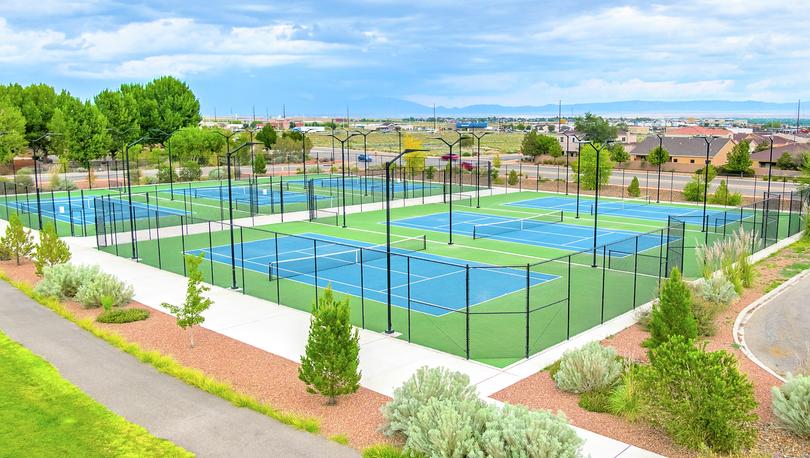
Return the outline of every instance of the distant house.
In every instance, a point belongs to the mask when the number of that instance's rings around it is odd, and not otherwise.
[[[803,154],[810,152],[810,145],[799,143],[790,143],[777,146],[775,143],[773,150],[772,159],[774,165],[784,153],[790,154],[794,161],[800,160]],[[760,167],[767,167],[771,162],[771,153],[770,148],[754,153],[751,156],[752,161]]]
[[[730,139],[734,136],[733,132],[722,128],[714,128],[698,126],[687,126],[685,127],[667,128],[665,135],[668,137],[685,137],[708,136],[713,136]]]
[[[678,169],[685,171],[695,170],[703,166],[706,156],[706,143],[703,138],[691,137],[667,137],[663,138],[663,148],[670,153],[670,162],[679,165]],[[728,154],[733,148],[735,143],[729,138],[717,138],[710,143],[709,156],[710,162],[715,166],[726,164]],[[655,137],[647,137],[632,150],[631,157],[632,161],[646,161],[650,152],[659,146],[659,139]]]

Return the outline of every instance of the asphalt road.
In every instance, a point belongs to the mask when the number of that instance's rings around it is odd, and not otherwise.
[[[269,455],[283,457],[358,457],[356,451],[319,436],[297,430],[251,410],[237,407],[220,398],[190,386],[175,378],[161,373],[81,329],[35,302],[4,281],[0,281],[0,327],[9,337],[50,362],[63,376],[96,400],[130,421],[144,427],[154,435],[171,441],[202,457],[264,457]]]

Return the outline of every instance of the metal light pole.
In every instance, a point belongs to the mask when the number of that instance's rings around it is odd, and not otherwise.
[[[773,135],[769,136],[770,144],[769,162],[768,173],[767,196],[770,199],[770,193],[772,177],[773,155]]]
[[[456,131],[452,131],[459,134],[459,138],[455,141],[451,143],[441,137],[433,137],[433,138],[441,141],[449,147],[449,157],[448,164],[450,172],[450,176],[448,180],[449,188],[449,200],[448,198],[449,206],[449,240],[448,244],[453,245],[453,214],[452,210],[453,194],[453,179],[452,172],[453,150],[453,146],[461,142],[461,134]]]
[[[576,218],[579,219],[580,207],[580,192],[581,170],[581,146],[582,142],[575,136],[573,136],[578,145],[577,154],[577,185],[576,208]]]
[[[368,181],[368,165],[367,142],[367,137],[373,132],[365,132],[357,130],[353,132],[364,137],[363,138],[363,143],[364,167],[364,181],[363,179],[364,187],[364,195],[368,195],[367,183]]]
[[[601,152],[608,147],[608,146],[615,141],[608,141],[603,145],[598,146],[590,141],[587,142],[595,152],[596,156],[595,175],[595,193],[594,210],[593,214],[594,218],[593,233],[593,256],[592,267],[597,267],[597,246],[598,224],[598,209],[600,180],[600,168],[599,170]],[[581,156],[577,159],[580,161],[578,167],[578,173],[581,172]]]
[[[569,156],[568,146],[570,143],[569,133],[563,133],[566,139],[565,146],[566,168],[566,175],[565,192],[567,196],[569,193],[568,185],[569,179],[569,168],[570,170],[569,161]],[[575,141],[579,141],[574,134],[574,136]]]
[[[42,229],[42,213],[40,193],[40,186],[38,164],[39,159],[37,156],[37,150],[35,146],[32,150],[32,157],[34,165],[35,189],[37,208],[37,214],[39,229]],[[56,135],[62,135],[54,132],[46,132],[46,133],[37,138],[30,141],[29,143],[34,143],[40,140]],[[16,191],[16,185],[15,187],[15,193]]]
[[[138,261],[137,250],[137,233],[136,229],[134,208],[132,203],[131,180],[131,170],[129,158],[129,148],[151,138],[148,136],[144,136],[136,140],[127,144],[125,148],[126,178],[128,202],[130,220],[131,242],[132,246],[131,255],[131,259]]]
[[[252,142],[246,142],[239,146],[233,150],[229,149],[226,155],[226,165],[228,172],[227,176],[228,184],[229,231],[231,248],[231,262],[232,282],[231,289],[235,290],[238,289],[236,274],[235,247],[233,213],[232,188],[231,163],[232,156],[240,150],[248,146],[252,146],[256,143]],[[244,258],[244,251],[242,254]]]
[[[704,191],[703,214],[702,228],[705,233],[704,243],[708,243],[708,230],[707,209],[708,187],[708,183],[710,160],[710,144],[718,137],[714,136],[703,136],[698,138],[704,139],[706,146],[706,152],[704,168]]]
[[[386,221],[386,273],[387,323],[387,327],[385,332],[391,335],[394,331],[392,324],[392,296],[391,291],[392,287],[391,282],[391,227],[390,204],[391,197],[390,192],[391,187],[390,178],[390,171],[391,165],[403,155],[411,152],[428,151],[423,149],[407,149],[385,163],[385,199]]]
[[[480,135],[476,135],[473,128],[472,136],[477,140],[477,178],[476,183],[477,191],[476,189],[477,197],[477,208],[480,208],[480,186],[481,164],[480,147],[481,139],[492,132],[484,132]]]
[[[660,204],[660,191],[661,169],[662,165],[659,161],[658,168],[657,194],[656,202]],[[659,154],[662,154],[663,148],[662,143],[663,145],[663,138],[660,134],[656,134],[659,140]]]
[[[306,185],[307,181],[306,176],[307,172],[306,157],[307,156],[306,149],[306,132],[303,130],[301,130],[302,138],[302,150],[301,152],[302,168],[304,184]],[[320,166],[318,163],[318,167]]]
[[[173,179],[174,171],[172,161],[171,142],[170,140],[172,135],[177,132],[181,128],[177,128],[167,133],[167,132],[160,130],[156,131],[161,135],[163,143],[166,144],[168,154],[169,168],[170,199],[173,200]]]
[[[346,169],[346,159],[344,159],[344,152],[346,144],[351,138],[359,135],[359,134],[347,132],[347,136],[342,139],[333,134],[327,134],[332,137],[333,141],[337,140],[340,144],[341,148],[341,159],[342,163],[341,170],[342,201],[343,217],[343,228],[347,227],[346,216],[346,198],[345,191]],[[347,152],[345,156],[349,156]]]

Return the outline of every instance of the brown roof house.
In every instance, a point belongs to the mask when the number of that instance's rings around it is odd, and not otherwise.
[[[704,139],[699,137],[663,137],[663,148],[669,152],[670,160],[667,170],[690,172],[694,171],[702,167],[705,161],[706,153],[706,143]],[[726,164],[728,153],[734,148],[734,142],[729,138],[715,138],[711,143],[709,149],[709,157],[711,164],[717,167]],[[659,139],[655,137],[647,137],[634,148],[631,154],[631,161],[646,162],[650,151],[659,146]]]

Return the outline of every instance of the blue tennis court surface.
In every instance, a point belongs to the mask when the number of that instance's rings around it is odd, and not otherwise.
[[[275,189],[270,189],[265,185],[260,185],[258,189],[245,185],[232,186],[232,200],[243,203],[255,201],[259,205],[279,205],[282,200],[281,192]],[[228,200],[228,190],[227,186],[217,187],[177,188],[176,187],[172,193],[188,195],[195,198],[203,198],[226,201]],[[283,201],[286,203],[293,203],[306,202],[307,197],[305,193],[301,192],[284,190],[283,195]],[[316,196],[315,199],[324,199],[329,198],[324,196]],[[173,191],[168,189],[159,191],[165,193],[169,193]]]
[[[376,192],[384,192],[385,188],[385,182],[384,178],[376,177],[369,177],[347,176],[345,185],[347,190],[364,190]],[[402,192],[406,190],[415,190],[439,188],[443,185],[440,184],[410,180],[404,181],[391,178],[393,192]],[[342,189],[342,177],[330,177],[328,178],[314,178],[313,183],[316,188],[321,188]],[[285,180],[284,183],[304,187],[305,184],[303,179],[293,179],[289,180]]]
[[[626,200],[600,200],[598,206],[599,215],[606,214],[622,216],[640,219],[666,221],[671,216],[703,217],[703,207],[686,207],[682,206],[654,204],[630,199]],[[574,213],[577,209],[576,197],[553,196],[532,199],[508,203],[504,205],[547,210],[560,210]],[[739,210],[727,210],[708,209],[707,218],[712,226],[727,224],[739,220],[744,217],[752,216],[752,214],[741,214]],[[581,214],[593,214],[595,203],[593,199],[580,197],[579,210]]]
[[[494,224],[503,223],[506,229],[501,233],[488,232],[483,238],[573,251],[582,251],[593,247],[593,227],[558,223],[529,224],[523,227],[512,226],[513,218],[480,213],[464,212],[453,212],[453,225],[454,233],[472,237],[475,229],[483,226],[490,227]],[[450,218],[446,212],[392,221],[392,225],[424,230],[448,232]],[[597,229],[597,245],[614,244],[610,247],[616,249],[624,240],[641,235],[637,232],[609,229]],[[636,250],[634,239],[626,242],[633,245],[622,251],[631,253],[659,246],[662,242],[658,236],[638,237],[639,245]]]
[[[318,263],[317,286],[322,287],[331,286],[334,291],[355,296],[360,302],[362,284],[362,296],[367,300],[386,303],[386,254],[377,246],[361,242],[316,234],[301,234],[309,239],[289,236],[278,238],[278,265],[276,255],[276,238],[241,243],[235,247],[236,265],[268,276],[271,268],[279,277],[314,286],[316,279],[315,268],[316,254]],[[466,261],[420,252],[416,253],[394,248],[391,253],[408,254],[413,256],[392,256],[391,280],[392,284],[392,304],[398,307],[407,308],[435,316],[441,316],[466,307]],[[525,290],[527,282],[526,270],[510,268],[493,268],[487,264],[469,263],[470,267],[486,267],[470,270],[470,284],[477,285],[470,293],[470,307],[506,295]],[[221,245],[212,249],[190,250],[189,254],[204,253],[205,257],[219,263],[231,264],[231,245]],[[552,275],[531,272],[529,280],[533,286],[559,278]],[[318,239],[316,248],[311,239]],[[359,263],[362,250],[362,271]],[[363,250],[356,247],[372,247]]]
[[[43,217],[74,224],[95,224],[95,197],[90,197],[83,198],[72,198],[40,199],[41,213]],[[129,204],[126,199],[116,199],[103,198],[104,206],[105,220],[112,221],[130,220]],[[186,211],[165,207],[158,207],[134,201],[132,205],[135,219],[158,216],[186,215]],[[37,202],[29,197],[28,201],[5,200],[3,205],[22,212],[37,213]]]

